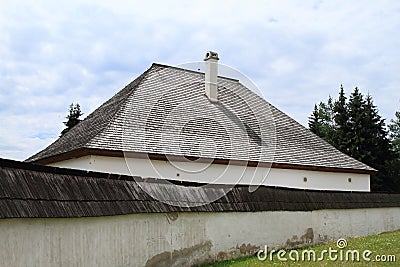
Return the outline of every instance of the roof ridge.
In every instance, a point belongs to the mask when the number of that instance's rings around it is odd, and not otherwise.
[[[193,70],[180,67],[168,65],[160,63],[153,63],[152,66],[157,66],[166,68],[170,68],[183,71],[199,74],[205,74],[204,72],[198,71]],[[237,79],[225,76],[218,75],[217,77],[220,78],[225,79],[236,82],[239,82],[239,79]]]

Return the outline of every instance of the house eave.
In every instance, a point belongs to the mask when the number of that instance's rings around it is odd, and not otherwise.
[[[92,148],[81,148],[78,149],[52,156],[36,160],[30,161],[32,163],[44,165],[52,164],[58,162],[91,155],[111,157],[125,157],[127,156],[131,158],[147,158],[153,160],[158,160],[167,161],[172,159],[176,161],[182,161],[211,162],[214,164],[219,164],[226,165],[230,164],[235,165],[246,165],[250,167],[268,167],[280,169],[285,169],[304,170],[313,171],[330,172],[341,173],[374,174],[378,172],[377,170],[365,169],[343,168],[319,166],[303,165],[284,163],[270,162],[248,161],[239,160],[221,159],[199,158],[187,156],[183,157],[182,156],[137,152],[129,152],[125,153],[120,150],[108,150]]]

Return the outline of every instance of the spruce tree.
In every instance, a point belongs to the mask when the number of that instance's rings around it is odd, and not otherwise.
[[[314,110],[309,119],[309,129],[314,133],[320,137],[330,142],[332,140],[334,131],[333,126],[333,101],[330,96],[327,103],[320,102],[318,105],[314,105]]]
[[[392,147],[394,152],[399,159],[400,159],[400,111],[398,111],[395,113],[395,117],[397,118],[391,120],[391,122],[389,125],[389,133],[390,131],[389,137],[392,144]]]
[[[67,121],[65,122],[63,122],[65,126],[68,126],[61,132],[61,136],[63,135],[71,129],[81,121],[81,120],[78,118],[84,114],[81,111],[79,103],[75,104],[75,106],[72,102],[71,105],[69,107],[69,113],[66,117]]]
[[[333,105],[330,97],[327,103],[322,102],[314,107],[313,113],[310,119],[310,129],[321,137],[344,153],[378,170],[378,173],[371,176],[371,188],[375,191],[395,191],[400,192],[400,157],[399,146],[395,146],[399,144],[400,130],[400,112],[396,114],[397,120],[392,122],[389,127],[391,131],[389,140],[385,124],[385,120],[381,118],[371,96],[363,96],[356,86],[347,103],[343,87],[341,86],[338,98]]]
[[[349,119],[348,123],[350,131],[348,134],[349,142],[349,150],[348,148],[349,155],[361,161],[363,160],[364,156],[364,151],[362,151],[362,145],[364,141],[364,137],[362,136],[363,132],[363,126],[365,101],[362,95],[357,87],[356,87],[350,97],[348,105],[348,113]]]
[[[319,118],[317,105],[315,103],[314,108],[314,109],[312,113],[309,118],[308,125],[310,130],[315,134],[319,136],[320,118]]]
[[[343,85],[341,85],[338,100],[334,104],[334,113],[333,117],[335,130],[334,133],[332,143],[336,148],[344,153],[348,154],[350,145],[349,140],[349,134],[350,130],[349,125],[349,120],[348,109],[344,90]]]
[[[389,125],[389,136],[394,157],[393,160],[387,162],[386,166],[387,170],[388,176],[392,178],[393,186],[391,191],[400,192],[400,112],[396,112],[395,115],[395,119],[392,119]]]
[[[325,129],[324,127],[325,139],[330,143],[332,143],[334,139],[335,126],[334,125],[334,102],[331,96],[330,95],[327,102],[328,103],[323,105],[323,111],[324,121]]]
[[[364,113],[363,130],[361,134],[363,139],[360,149],[364,152],[361,161],[378,170],[378,173],[371,177],[371,187],[375,190],[391,191],[393,186],[393,177],[389,175],[387,167],[390,162],[394,159],[394,155],[392,151],[388,137],[388,133],[386,130],[385,122],[378,113],[377,107],[373,103],[372,96],[367,95],[364,108]]]

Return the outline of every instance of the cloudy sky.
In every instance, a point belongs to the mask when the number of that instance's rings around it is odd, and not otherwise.
[[[392,119],[396,110],[400,110],[400,1],[206,1],[74,1],[34,1],[0,0],[0,157],[22,160],[53,142],[64,127],[63,122],[70,102],[79,102],[86,116],[149,67],[154,62],[173,65],[202,60],[207,49],[217,51],[220,56],[220,62],[238,70],[254,82],[267,100],[304,125],[315,103],[326,99],[330,95],[336,97],[341,83],[349,94],[355,86],[372,95],[381,115],[388,120]]]

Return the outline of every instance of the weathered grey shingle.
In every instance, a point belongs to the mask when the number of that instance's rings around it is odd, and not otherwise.
[[[317,136],[244,86],[239,81],[222,77],[218,77],[219,104],[210,103],[204,94],[204,74],[168,66],[153,64],[151,68],[101,106],[75,127],[48,147],[27,160],[31,162],[39,162],[64,153],[84,149],[96,149],[100,151],[126,151],[144,153],[212,158],[230,160],[239,160],[257,162],[273,162],[277,164],[368,171],[375,171],[372,168],[340,152]]]
[[[320,191],[266,187],[262,186],[252,193],[247,187],[234,187],[224,195],[225,185],[214,185],[206,189],[202,187],[188,186],[176,186],[161,180],[157,182],[144,182],[139,177],[121,176],[114,174],[101,173],[51,167],[0,159],[0,218],[40,218],[73,217],[104,216],[143,213],[188,212],[245,212],[286,210],[291,211],[309,211],[323,209],[340,209],[363,208],[400,207],[400,194],[357,192]],[[154,193],[164,195],[166,201],[162,202],[152,197]]]

